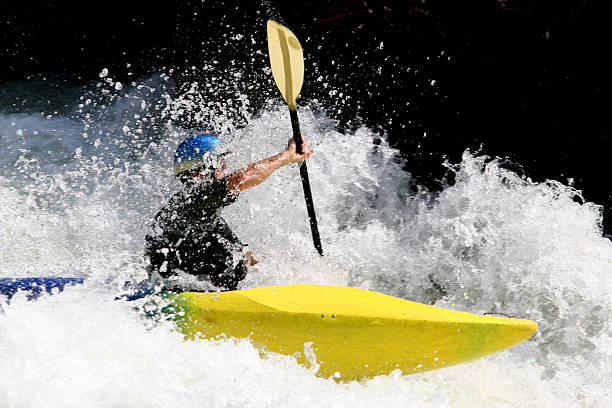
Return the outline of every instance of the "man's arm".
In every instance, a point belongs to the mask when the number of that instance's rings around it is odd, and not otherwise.
[[[239,170],[229,175],[227,181],[227,185],[229,190],[237,192],[250,188],[259,184],[269,177],[274,171],[286,165],[294,163],[298,163],[309,157],[312,152],[304,143],[303,155],[296,152],[296,145],[294,140],[290,137],[287,148],[283,152],[257,162],[251,164],[244,169]]]

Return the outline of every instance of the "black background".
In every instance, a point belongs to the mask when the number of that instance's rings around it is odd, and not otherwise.
[[[129,72],[140,75],[175,67],[178,83],[200,79],[198,70],[185,69],[214,59],[247,67],[243,81],[262,85],[253,92],[270,97],[270,77],[263,74],[268,55],[253,53],[265,49],[265,21],[271,17],[292,28],[304,46],[307,70],[301,100],[318,101],[339,123],[339,128],[350,129],[364,123],[386,134],[408,160],[407,168],[425,188],[436,189],[449,180],[442,165],[445,158],[457,163],[465,149],[478,150],[489,156],[507,158],[506,165],[536,181],[554,179],[565,183],[571,178],[587,200],[604,206],[604,226],[608,232],[612,227],[612,194],[608,160],[610,72],[605,9],[598,3],[586,0],[532,1],[493,1],[489,0],[373,1],[168,1],[161,3],[111,0],[104,2],[55,3],[45,2],[0,2],[0,83],[22,79],[46,72],[73,80],[91,81],[105,67],[119,80]],[[246,37],[243,41],[228,40],[237,33]]]

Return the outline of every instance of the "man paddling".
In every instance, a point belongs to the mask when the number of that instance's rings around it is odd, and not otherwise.
[[[275,155],[249,165],[243,169],[230,173],[226,157],[228,152],[225,143],[215,135],[203,134],[186,139],[177,147],[174,158],[174,175],[180,180],[182,187],[157,214],[154,220],[151,233],[146,237],[145,258],[150,279],[162,282],[165,290],[172,290],[235,289],[240,281],[245,278],[248,265],[253,266],[258,262],[240,241],[220,215],[222,208],[235,202],[240,192],[259,184],[269,177],[274,171],[286,165],[301,162],[313,152],[304,146],[302,154],[297,153],[294,139],[290,138],[286,149]]]

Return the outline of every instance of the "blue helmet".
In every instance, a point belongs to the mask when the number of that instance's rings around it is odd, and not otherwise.
[[[189,137],[178,145],[174,157],[174,174],[178,175],[183,172],[205,166],[207,167],[213,163],[216,156],[226,153],[225,144],[221,139],[213,135],[207,134],[200,134],[200,135]]]

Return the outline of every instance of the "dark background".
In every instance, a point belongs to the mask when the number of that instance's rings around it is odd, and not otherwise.
[[[606,114],[609,109],[610,71],[605,20],[607,13],[595,2],[586,0],[512,1],[474,0],[462,2],[447,0],[345,1],[167,1],[162,3],[110,0],[102,3],[0,2],[0,84],[45,73],[74,82],[94,80],[104,67],[118,80],[173,68],[179,84],[207,78],[197,67],[204,62],[217,61],[220,73],[229,66],[244,72],[240,86],[254,101],[277,95],[269,74],[263,72],[267,65],[265,22],[270,17],[290,27],[303,43],[306,59],[306,79],[300,99],[322,107],[347,131],[363,123],[384,133],[408,160],[407,169],[417,178],[421,186],[434,190],[451,180],[442,164],[446,158],[456,164],[466,149],[506,159],[506,166],[537,181],[553,179],[566,183],[572,178],[575,187],[583,191],[584,199],[604,206],[604,227],[609,232],[612,227],[612,194],[607,145],[610,132]],[[232,98],[219,89],[218,98]]]

